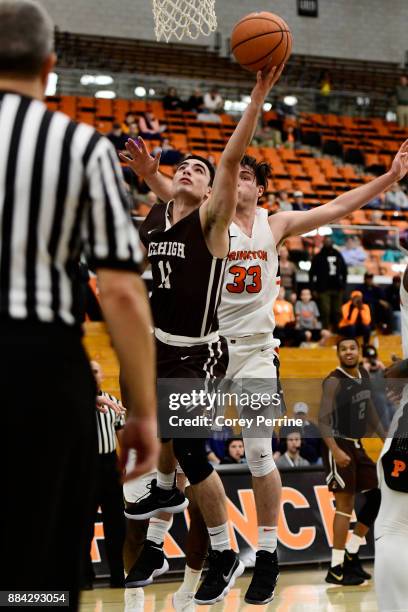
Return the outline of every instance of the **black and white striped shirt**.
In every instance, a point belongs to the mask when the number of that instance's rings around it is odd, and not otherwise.
[[[107,413],[102,413],[98,410],[96,410],[97,431],[98,439],[98,450],[99,454],[106,454],[114,452],[116,449],[116,431],[122,428],[125,423],[125,419],[124,415],[117,415],[112,409],[107,406]],[[113,396],[106,392],[101,392],[98,394],[109,399],[121,405],[121,402]]]
[[[112,144],[88,125],[75,123],[62,113],[49,111],[43,102],[3,90],[0,94],[0,316],[74,325],[80,321],[80,301],[78,265],[80,253],[84,252],[91,266],[135,270],[142,257],[138,236],[129,218],[119,162]]]

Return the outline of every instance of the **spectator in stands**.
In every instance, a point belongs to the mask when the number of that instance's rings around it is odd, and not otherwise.
[[[196,87],[193,91],[186,104],[186,110],[193,112],[200,113],[204,112],[204,97],[200,89],[201,88]]]
[[[286,468],[293,468],[302,467],[310,465],[308,461],[301,456],[300,451],[302,444],[301,430],[296,429],[287,429],[285,432],[285,436],[286,452],[277,460],[276,464],[279,469]]]
[[[176,88],[172,87],[169,87],[166,94],[163,98],[162,103],[163,101],[163,108],[169,111],[182,110],[184,107],[184,103],[178,95]]]
[[[211,431],[211,438],[208,438],[206,442],[206,448],[207,456],[212,463],[219,463],[223,459],[226,454],[226,447],[227,441],[233,437],[234,433],[231,427],[224,425],[220,431]]]
[[[280,147],[282,143],[282,135],[281,131],[269,123],[264,125],[262,121],[257,129],[254,138],[254,144],[264,147]]]
[[[282,96],[277,99],[275,106],[275,110],[277,114],[278,118],[280,122],[280,131],[283,132],[283,127],[286,117],[296,117],[296,111],[295,107],[290,105],[286,104],[284,100],[284,96]]]
[[[385,298],[384,291],[379,286],[374,283],[374,275],[367,271],[364,276],[364,282],[361,288],[361,290],[364,302],[369,306],[371,314],[371,320],[374,326],[380,326],[383,333],[391,333],[392,317],[392,310],[390,305]]]
[[[381,209],[386,208],[385,201],[385,194],[381,194],[371,199],[365,207],[367,209]]]
[[[262,205],[265,209],[267,209],[269,214],[273,214],[277,212],[279,209],[275,194],[271,193],[269,193],[265,201]]]
[[[367,255],[364,249],[362,248],[360,239],[356,236],[348,236],[344,247],[341,252],[346,264],[348,268],[348,273],[353,274],[363,274],[365,269],[364,266],[364,262],[366,261]]]
[[[380,210],[375,210],[370,213],[369,217],[368,222],[371,225],[382,225],[382,220],[383,214]]]
[[[129,124],[129,130],[127,136],[127,137],[133,139],[131,140],[135,140],[138,138],[139,134],[139,130],[138,126],[136,122]]]
[[[153,191],[149,191],[148,193],[144,195],[140,194],[137,196],[137,200],[133,209],[132,214],[139,217],[146,217],[149,213],[151,209],[158,201],[158,199],[156,195]]]
[[[223,112],[224,102],[222,97],[219,93],[215,87],[208,92],[204,95],[204,110],[210,113],[218,114]]]
[[[390,188],[385,194],[385,208],[393,210],[404,210],[408,209],[408,198],[398,183],[394,183]]]
[[[307,288],[303,288],[300,293],[300,298],[295,305],[296,329],[299,333],[298,335],[299,341],[304,341],[308,342],[313,341],[319,341],[321,338],[321,332],[322,326],[319,320],[320,314],[316,302],[312,298],[311,290]]]
[[[319,93],[316,102],[316,108],[317,112],[322,113],[328,113],[330,108],[330,96],[332,88],[330,73],[327,70],[323,75],[320,81],[319,89]]]
[[[347,266],[340,252],[334,248],[330,237],[325,237],[322,249],[313,257],[309,277],[312,289],[315,293],[317,299],[320,312],[321,321],[323,329],[329,329],[331,323],[335,329],[339,319],[343,293],[347,280]]]
[[[155,156],[161,151],[160,164],[163,165],[168,165],[172,166],[178,164],[185,155],[176,149],[174,149],[170,143],[169,139],[164,138],[160,146],[156,147],[152,150],[152,155]]]
[[[343,304],[342,309],[342,318],[339,324],[339,334],[344,337],[355,338],[353,337],[363,336],[364,344],[368,344],[371,332],[371,315],[369,305],[363,302],[363,295],[361,291],[356,290],[351,293],[350,300]]]
[[[127,140],[128,136],[123,132],[122,127],[120,123],[115,122],[112,127],[112,131],[107,134],[107,138],[111,141],[117,151],[125,151],[125,144]]]
[[[226,453],[220,463],[223,464],[239,464],[246,463],[244,447],[243,439],[239,438],[230,438],[226,444]]]
[[[126,113],[125,119],[123,125],[122,123],[122,128],[123,132],[127,134],[129,131],[129,126],[134,123],[136,123],[136,117],[135,113],[130,111],[131,112]]]
[[[305,211],[309,210],[309,206],[307,206],[304,202],[304,195],[302,191],[298,190],[293,193],[293,199],[294,197],[293,206],[293,210]]]
[[[311,464],[315,464],[320,461],[321,463],[321,436],[319,428],[312,422],[307,419],[307,417],[309,410],[309,406],[304,402],[299,401],[294,404],[293,409],[294,417],[298,420],[302,420],[302,426],[297,425],[301,434],[302,442],[300,449],[300,455]],[[286,451],[286,432],[292,428],[282,427],[280,432],[281,438],[279,446],[279,450],[283,456]]]
[[[139,120],[139,126],[140,136],[146,140],[161,140],[162,136],[160,135],[166,130],[166,126],[160,125],[159,121],[151,110],[149,110],[142,114]]]
[[[400,128],[408,128],[408,79],[404,74],[400,78],[400,82],[396,89],[395,96],[396,94],[397,110],[397,115],[398,123]]]
[[[294,127],[292,126],[288,126],[286,130],[286,137],[284,143],[284,148],[293,150],[295,147],[295,142]]]
[[[394,412],[393,404],[388,400],[387,395],[384,374],[386,368],[383,362],[378,357],[377,349],[371,345],[366,345],[363,349],[363,366],[369,374],[372,392],[372,399],[378,415],[386,432],[390,425]]]
[[[297,270],[295,264],[289,260],[289,251],[287,247],[283,244],[279,250],[279,265],[281,282],[281,286],[284,287],[286,299],[289,299],[292,294],[296,294],[297,287],[296,278],[296,272]]]
[[[391,285],[388,285],[385,291],[385,298],[387,302],[390,306],[392,311],[392,332],[396,334],[401,334],[401,320],[400,299],[400,295],[401,277],[398,275],[393,276]]]
[[[279,209],[282,211],[291,211],[293,210],[293,206],[289,199],[289,198],[288,194],[286,190],[280,190],[278,193],[278,201]]]
[[[275,337],[281,341],[283,345],[289,340],[293,338],[295,319],[293,304],[285,299],[285,289],[282,285],[279,290],[278,298],[276,300],[274,306],[275,328],[274,333]]]

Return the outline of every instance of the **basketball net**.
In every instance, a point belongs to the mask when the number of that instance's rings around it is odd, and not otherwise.
[[[215,13],[215,0],[153,0],[153,12],[155,23],[155,33],[157,41],[160,41],[163,37],[167,43],[172,36],[179,40],[186,36],[192,39],[196,39],[200,34],[208,36],[217,29],[217,21]]]

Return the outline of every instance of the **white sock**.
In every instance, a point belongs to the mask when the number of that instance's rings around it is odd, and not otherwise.
[[[144,604],[145,602],[144,597],[144,593],[143,588],[139,587],[135,588],[126,588],[124,591],[125,608],[124,612],[143,612],[145,608]]]
[[[361,545],[365,544],[365,538],[358,536],[357,535],[353,533],[350,538],[349,541],[346,546],[346,550],[350,553],[353,554],[358,552]]]
[[[277,547],[277,527],[263,526],[258,526],[258,550],[264,550],[271,553],[275,552]]]
[[[146,538],[147,539],[159,545],[163,544],[165,536],[171,527],[173,522],[173,517],[168,521],[152,517],[149,522]]]
[[[228,527],[228,521],[222,525],[214,527],[208,527],[208,531],[210,538],[211,546],[213,550],[223,551],[224,550],[228,550],[231,548]]]
[[[197,589],[201,576],[203,570],[195,570],[186,565],[184,575],[183,581],[177,592],[184,592],[195,593]]]
[[[157,471],[157,486],[162,489],[166,490],[170,490],[173,488],[175,480],[175,472],[173,472],[169,474],[165,474],[159,471]]]
[[[331,567],[335,567],[344,563],[345,550],[343,549],[334,549],[333,547],[332,552]]]

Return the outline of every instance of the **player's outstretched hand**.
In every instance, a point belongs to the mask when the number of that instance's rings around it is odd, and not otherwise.
[[[120,152],[119,155],[120,159],[130,167],[135,174],[142,178],[154,175],[158,172],[160,162],[161,152],[158,152],[155,157],[152,157],[144,141],[140,136],[137,140],[128,139],[125,145],[127,154]]]
[[[395,181],[399,181],[407,174],[408,170],[408,138],[402,145],[396,155],[392,163],[391,170],[392,173],[395,177]]]
[[[279,66],[268,67],[261,71],[257,71],[257,82],[252,92],[251,97],[252,101],[259,104],[263,104],[266,97],[269,92],[279,79],[284,68],[284,63]]]
[[[119,416],[123,416],[126,412],[126,408],[114,401],[110,399],[103,396],[96,396],[96,409],[102,413],[107,413],[109,407]]]
[[[157,431],[157,422],[156,417],[139,417],[131,416],[127,420],[121,436],[121,449],[119,461],[121,470],[124,471],[127,463],[130,448],[136,450],[137,461],[134,467],[124,478],[124,482],[137,478],[144,474],[152,471],[156,469],[157,465],[159,446]]]

